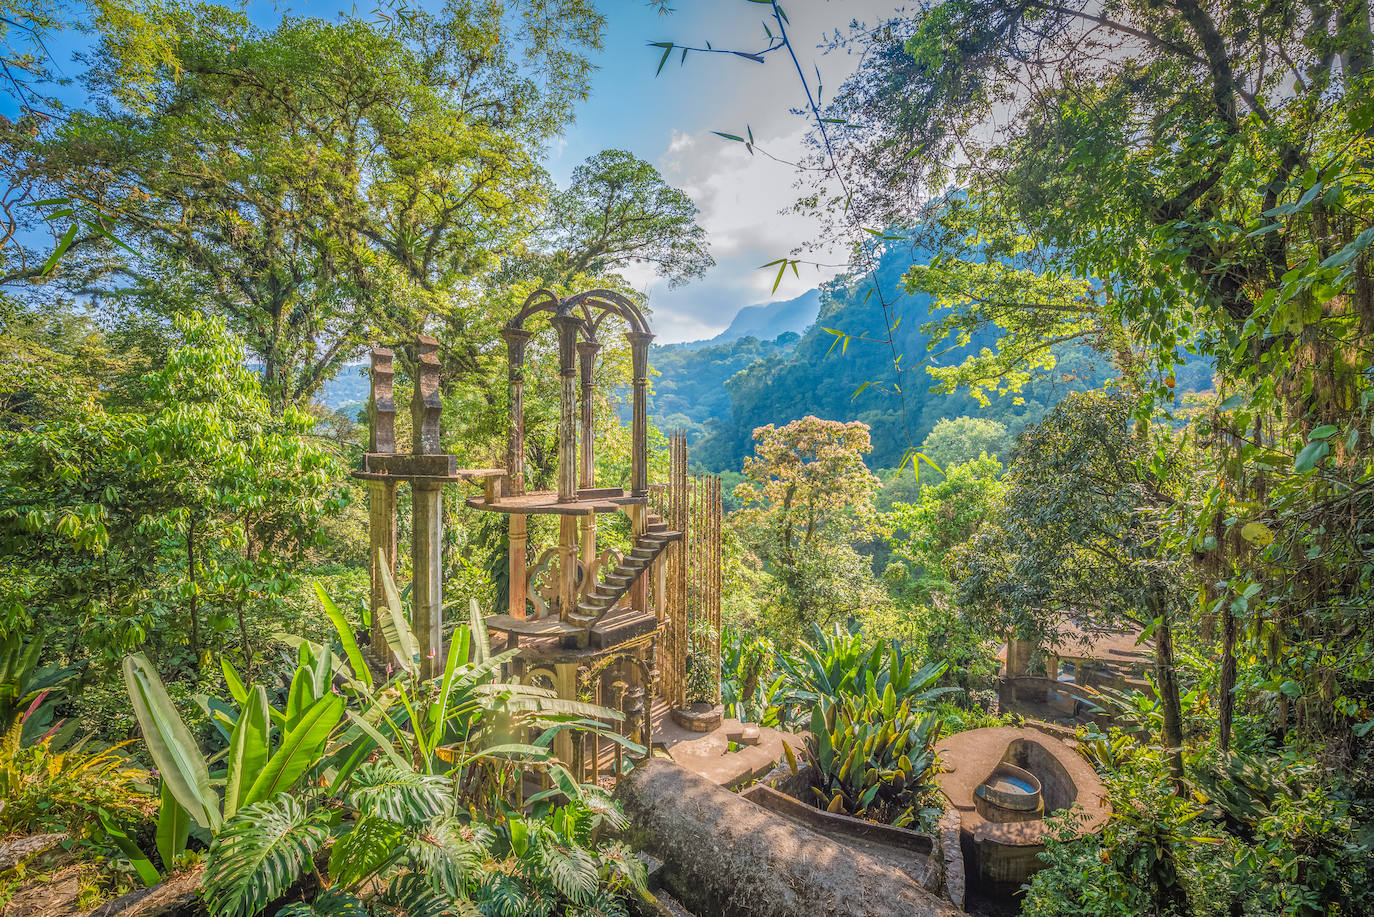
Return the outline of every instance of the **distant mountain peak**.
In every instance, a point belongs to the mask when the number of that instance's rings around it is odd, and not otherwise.
[[[748,336],[752,336],[762,341],[770,341],[787,332],[803,333],[816,321],[820,306],[820,290],[812,289],[799,296],[788,300],[755,304],[741,308],[726,329],[711,339],[683,343],[677,346],[694,350],[735,341]]]

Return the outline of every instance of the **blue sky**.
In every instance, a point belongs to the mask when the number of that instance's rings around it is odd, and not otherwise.
[[[794,297],[837,273],[804,268],[796,279],[789,273],[775,295],[770,295],[774,275],[758,266],[818,240],[821,231],[811,220],[782,213],[798,196],[793,170],[761,157],[750,157],[741,145],[713,136],[712,130],[743,134],[748,124],[758,142],[783,159],[796,159],[808,121],[790,111],[805,104],[804,91],[788,60],[775,54],[764,65],[728,55],[692,55],[680,66],[676,55],[655,79],[660,52],[646,43],[661,40],[755,50],[767,43],[761,24],[770,7],[747,0],[677,0],[674,12],[662,16],[641,0],[604,0],[609,26],[591,97],[549,161],[550,170],[561,180],[586,156],[606,147],[622,147],[655,164],[669,182],[684,189],[698,205],[718,265],[703,279],[673,291],[647,273],[630,279],[648,295],[660,341],[690,340],[715,335],[743,305]],[[785,3],[794,45],[808,74],[818,66],[827,98],[858,61],[843,51],[825,54],[816,48],[821,39],[855,19],[872,22],[892,14],[897,7],[889,0],[793,0]],[[844,260],[840,248],[821,246],[814,260],[832,263]]]
[[[597,57],[591,97],[578,108],[575,123],[549,151],[546,166],[561,184],[584,158],[608,148],[623,148],[656,165],[667,181],[687,192],[698,206],[717,264],[704,278],[672,291],[648,271],[628,271],[630,281],[647,296],[660,342],[708,338],[724,328],[740,308],[759,302],[792,298],[836,274],[836,269],[802,269],[800,278],[788,274],[775,294],[771,293],[773,273],[758,266],[807,245],[813,246],[810,256],[830,264],[844,260],[839,246],[816,245],[821,230],[810,220],[783,211],[798,197],[793,170],[713,135],[712,130],[743,134],[748,124],[759,144],[784,160],[798,158],[808,121],[790,110],[805,105],[804,91],[788,59],[776,53],[764,65],[728,55],[691,55],[681,67],[676,55],[655,78],[660,52],[647,43],[665,40],[688,44],[756,50],[767,43],[761,24],[770,6],[748,0],[672,0],[676,8],[665,16],[645,0],[600,0],[609,22],[603,50]],[[826,99],[858,61],[843,51],[823,54],[817,44],[855,19],[872,22],[894,13],[893,0],[785,0],[793,41],[806,72],[820,68]],[[251,18],[268,28],[285,15],[334,16],[342,9],[369,16],[368,2],[249,0]],[[86,40],[78,33],[66,32],[48,43],[60,70],[72,75],[81,70],[69,58]]]

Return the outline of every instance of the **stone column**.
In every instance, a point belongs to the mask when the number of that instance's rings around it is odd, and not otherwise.
[[[576,347],[578,331],[582,324],[581,319],[571,315],[556,315],[552,320],[558,335],[559,349],[560,409],[558,429],[559,452],[558,467],[558,502],[572,502],[576,500],[578,455],[577,450],[577,362]]]
[[[648,347],[654,336],[644,332],[629,332],[626,336],[631,345],[633,376],[633,411],[631,448],[632,452],[631,493],[637,496],[646,495],[648,491],[647,468],[647,427]]]
[[[431,678],[443,668],[442,617],[442,483],[416,481],[412,486],[412,567],[414,574],[412,595],[413,613],[413,627],[419,645],[421,678]]]
[[[379,660],[387,661],[389,650],[380,622],[388,612],[382,572],[384,568],[394,579],[396,567],[396,484],[391,481],[370,481],[369,486],[369,536],[370,604],[371,614],[370,643]],[[373,453],[395,453],[394,353],[389,349],[378,347],[371,351],[370,394],[368,406],[369,426],[368,452]]]
[[[508,561],[509,583],[509,613],[512,617],[523,619],[527,616],[527,571],[526,567],[527,553],[527,518],[521,514],[512,514],[509,518],[509,554]]]
[[[368,534],[368,569],[372,586],[370,604],[372,611],[371,644],[379,660],[386,660],[389,652],[381,624],[382,616],[387,615],[386,588],[382,586],[382,569],[396,579],[396,483],[392,481],[371,481],[367,488]],[[372,351],[371,392],[367,400],[367,452],[396,453],[396,398],[394,394],[396,371],[392,362],[393,353],[383,346],[376,346]]]
[[[389,648],[380,622],[389,612],[382,570],[390,574],[394,582],[396,570],[396,484],[388,481],[370,481],[369,485],[370,585],[370,607],[371,611],[370,644],[380,661],[389,661]]]
[[[593,380],[595,360],[601,345],[594,341],[580,341],[577,345],[577,352],[579,359],[581,388],[580,389],[580,464],[579,487],[590,489],[595,487],[593,398],[594,390]]]
[[[501,333],[508,346],[508,369],[510,434],[508,444],[506,493],[516,495],[524,493],[524,453],[523,380],[523,370],[526,348],[531,336],[530,332],[523,329],[506,327]]]
[[[442,484],[434,481],[412,480],[412,534],[413,606],[412,625],[419,643],[421,678],[430,678],[443,666],[442,625]],[[422,335],[417,338],[417,370],[412,404],[412,452],[416,455],[439,453],[441,401],[438,393],[439,367],[436,339]]]

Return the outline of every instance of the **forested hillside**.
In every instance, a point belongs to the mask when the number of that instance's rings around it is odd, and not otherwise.
[[[753,429],[769,423],[782,424],[808,415],[837,420],[861,420],[873,428],[872,466],[889,467],[898,463],[907,446],[899,399],[892,386],[892,356],[887,345],[856,339],[838,347],[832,329],[856,335],[883,327],[877,299],[866,295],[872,283],[866,275],[844,275],[824,288],[819,321],[798,340],[762,345],[750,338],[700,351],[657,355],[658,422],[671,426],[678,412],[690,419],[689,432],[701,431],[702,438],[693,444],[693,459],[711,470],[737,470],[753,448]],[[912,294],[898,299],[897,349],[909,371],[907,408],[913,442],[919,445],[940,418],[973,415],[996,419],[1014,432],[1039,418],[1067,392],[1098,387],[1112,374],[1100,355],[1084,351],[1065,352],[1057,368],[1031,384],[1020,398],[995,398],[984,408],[965,391],[943,394],[930,391],[934,382],[923,369],[926,362],[953,362],[962,351],[928,354],[929,296]],[[888,248],[877,271],[877,281],[885,290],[900,292],[902,275],[917,255],[899,242]],[[698,389],[715,389],[714,396],[703,400],[697,396]],[[687,404],[665,398],[666,394],[683,395]]]

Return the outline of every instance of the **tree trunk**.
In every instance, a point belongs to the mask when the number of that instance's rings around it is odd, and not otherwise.
[[[1236,620],[1229,607],[1224,607],[1222,611],[1222,664],[1219,690],[1218,739],[1220,751],[1225,755],[1229,753],[1234,713],[1234,693],[1237,674],[1235,652],[1235,646],[1237,633]]]
[[[1157,618],[1155,633],[1155,668],[1163,715],[1163,743],[1173,778],[1180,788],[1183,777],[1183,765],[1182,750],[1183,742],[1181,701],[1175,664],[1172,635],[1171,616],[1163,587],[1155,586],[1153,599]]]
[[[187,569],[188,583],[190,587],[190,617],[191,627],[190,644],[195,670],[199,673],[200,665],[200,647],[198,609],[198,591],[196,587],[195,556],[195,520],[193,516],[189,518],[186,539]]]

